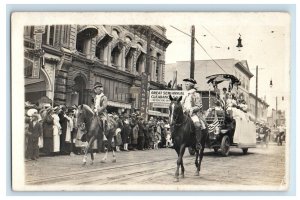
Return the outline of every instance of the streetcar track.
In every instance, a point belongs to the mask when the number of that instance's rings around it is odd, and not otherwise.
[[[162,172],[171,170],[172,169],[173,169],[175,173],[176,165],[177,164],[172,164],[172,166],[159,170],[155,167],[145,170],[137,171],[130,173],[125,174],[125,176],[121,178],[120,179],[120,175],[119,175],[113,177],[109,177],[110,180],[103,183],[100,184],[102,185],[115,183],[117,182],[126,181],[134,178],[146,176],[150,175],[153,176],[155,171],[155,176],[158,176],[158,173],[162,173]],[[86,180],[83,182],[78,183],[81,184],[96,182],[102,180],[102,178],[101,178],[97,177],[99,178],[94,178],[94,180]],[[185,164],[185,166],[195,165],[192,163],[188,163],[190,164]],[[187,161],[190,159],[184,159]]]
[[[36,179],[26,181],[27,184],[41,184],[51,182],[57,182],[60,180],[72,179],[72,177],[77,176],[89,174],[90,175],[93,173],[98,173],[106,171],[117,170],[121,168],[122,169],[130,167],[140,166],[141,165],[145,165],[151,163],[155,163],[169,161],[175,161],[174,158],[169,158],[171,159],[164,159],[152,161],[140,162],[141,163],[126,164],[115,166],[106,167],[102,168],[94,169],[90,169],[82,170],[78,172],[72,172],[67,174],[56,176],[49,177]],[[188,159],[188,156],[187,158],[184,159]]]

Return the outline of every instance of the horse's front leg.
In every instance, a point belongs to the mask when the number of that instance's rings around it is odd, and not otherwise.
[[[112,149],[113,157],[113,158],[112,162],[115,163],[116,161],[116,157],[114,149]]]
[[[199,176],[200,166],[198,159],[200,156],[200,150],[197,150],[196,148],[196,156],[195,161],[196,169],[195,176]]]
[[[103,141],[104,143],[105,154],[101,161],[101,163],[105,163],[107,161],[108,151],[107,145],[106,143],[105,145],[106,141]]]
[[[180,150],[178,146],[176,146],[174,147],[176,152],[178,156],[177,161],[177,166],[175,174],[175,180],[173,181],[178,182],[179,180],[179,174],[180,160]]]
[[[85,165],[87,160],[87,155],[90,149],[91,143],[92,145],[95,139],[95,138],[96,137],[92,136],[87,145],[85,148],[84,152],[83,165]]]
[[[197,170],[200,174],[201,163],[203,158],[204,152],[204,147],[205,149],[204,145],[202,145],[202,149],[201,147],[199,158],[200,156],[199,162],[199,164]]]
[[[185,170],[183,163],[183,159],[182,158],[185,152],[186,146],[184,145],[182,145],[180,151],[182,156],[181,157],[181,177],[184,178],[184,174]]]

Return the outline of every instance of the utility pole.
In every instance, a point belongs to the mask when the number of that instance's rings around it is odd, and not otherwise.
[[[191,34],[191,59],[190,74],[190,78],[193,78],[194,80],[194,72],[195,64],[194,57],[194,53],[195,37],[195,27],[196,26],[192,25]]]
[[[258,66],[256,66],[256,91],[255,106],[255,122],[257,122],[258,107],[257,102],[258,104]]]

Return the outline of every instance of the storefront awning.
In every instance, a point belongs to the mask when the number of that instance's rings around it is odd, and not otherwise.
[[[131,109],[131,104],[118,102],[110,101],[108,101],[108,106],[116,107],[121,108],[127,109]]]

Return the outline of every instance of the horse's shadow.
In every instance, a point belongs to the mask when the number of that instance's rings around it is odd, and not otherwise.
[[[252,152],[247,152],[247,154],[245,154],[241,151],[240,153],[237,149],[236,151],[230,151],[229,155],[227,157],[234,157],[249,156],[255,154]],[[207,151],[204,151],[204,155],[210,157],[226,157],[224,156],[222,155],[220,151],[216,152],[213,151],[213,149],[209,149],[208,147]],[[195,155],[189,155],[192,157]]]

